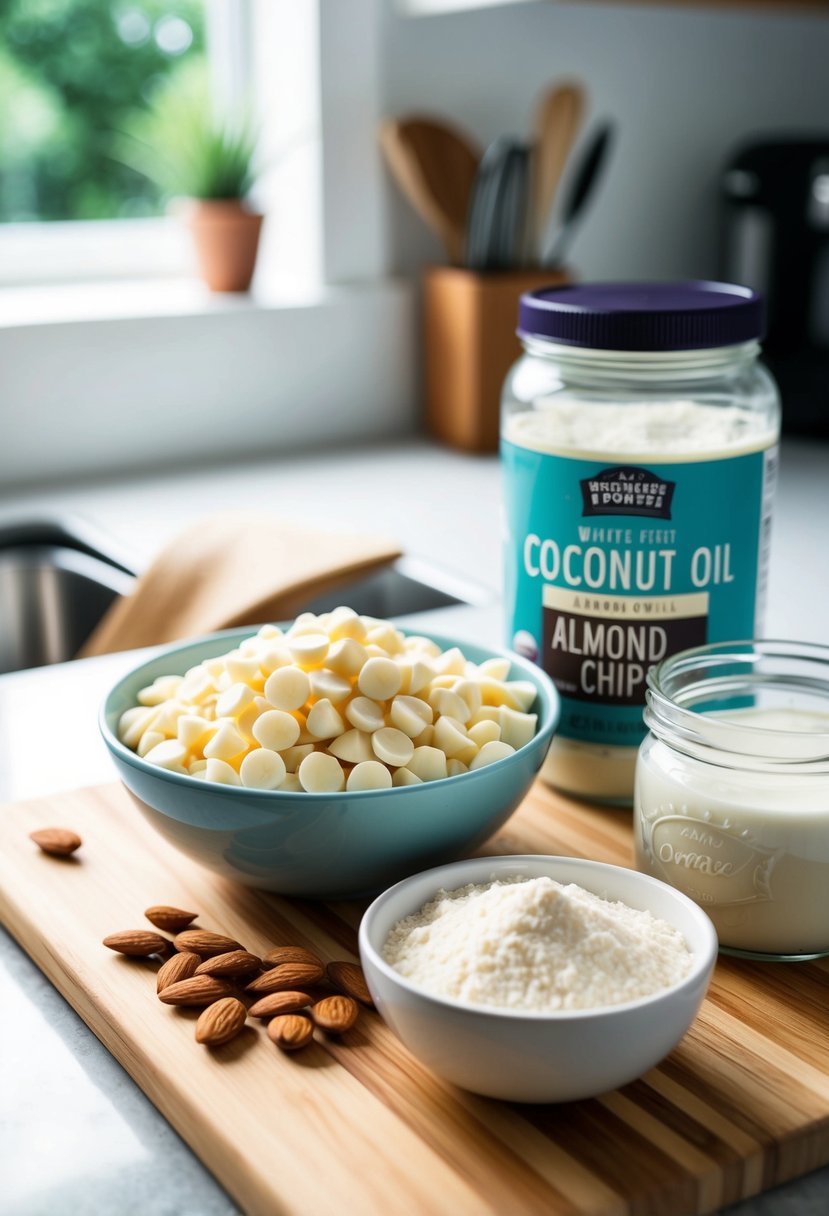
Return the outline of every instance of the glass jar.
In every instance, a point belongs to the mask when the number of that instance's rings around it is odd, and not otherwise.
[[[701,905],[713,920],[723,948],[753,957],[797,959],[829,954],[829,647],[801,643],[768,641],[709,646],[674,655],[650,672],[645,717],[650,733],[641,746],[636,772],[634,820],[636,867],[677,887]]]
[[[503,393],[502,442],[506,534],[504,584],[508,645],[545,667],[563,699],[561,721],[543,771],[546,780],[570,794],[609,803],[630,804],[638,746],[646,733],[642,717],[648,668],[670,654],[701,643],[761,635],[780,409],[775,383],[758,360],[764,313],[760,298],[748,289],[716,283],[579,285],[530,293],[521,297],[519,327],[525,353],[510,372]]]

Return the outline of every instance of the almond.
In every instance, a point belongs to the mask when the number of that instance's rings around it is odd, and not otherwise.
[[[165,988],[182,980],[190,978],[195,972],[200,962],[199,956],[192,953],[185,952],[174,954],[162,965],[157,974],[157,992],[161,992]]]
[[[230,952],[213,956],[202,961],[196,969],[196,974],[200,975],[204,974],[225,977],[241,976],[258,970],[260,965],[260,959],[252,953],[242,950],[235,950]]]
[[[347,996],[337,994],[323,999],[312,1006],[310,1013],[315,1023],[328,1032],[334,1034],[344,1033],[354,1025],[359,1015],[359,1008],[355,1000]]]
[[[294,1013],[275,1017],[268,1025],[267,1033],[274,1043],[282,1050],[288,1052],[298,1050],[306,1046],[313,1039],[313,1024],[302,1015]]]
[[[248,1011],[251,1017],[266,1019],[277,1015],[295,1012],[311,1004],[313,998],[307,993],[296,991],[281,991],[264,996],[253,1004]]]
[[[45,853],[56,856],[69,856],[81,846],[82,842],[80,837],[75,832],[65,828],[54,827],[37,830],[30,833],[30,837]]]
[[[144,914],[148,920],[158,928],[167,932],[177,933],[185,929],[196,919],[197,913],[192,913],[170,906],[159,905],[147,908]]]
[[[195,1035],[196,1041],[212,1048],[225,1044],[237,1035],[245,1024],[247,1014],[245,1007],[239,999],[234,997],[225,997],[208,1006],[200,1015],[196,1024]]]
[[[177,934],[174,940],[175,948],[180,951],[194,952],[204,958],[237,950],[243,949],[239,942],[219,934],[203,930],[186,930]]]
[[[311,951],[299,946],[280,946],[269,951],[263,956],[262,963],[263,967],[272,968],[285,963],[303,963],[316,966],[322,969],[323,965],[320,959]]]
[[[373,1008],[374,1004],[365,979],[363,971],[359,965],[343,961],[329,963],[326,969],[326,975],[329,981],[334,988],[368,1006]]]
[[[195,976],[175,982],[164,988],[158,994],[159,1000],[166,1004],[176,1006],[195,1006],[208,1005],[222,998],[235,995],[233,989],[229,983],[211,976]]]
[[[324,972],[322,964],[300,963],[289,962],[280,964],[259,976],[246,986],[246,991],[262,995],[280,991],[313,985],[323,978]]]
[[[166,952],[170,941],[157,933],[144,930],[131,930],[110,935],[103,939],[103,944],[108,948],[127,956],[136,957],[145,957],[155,954]]]

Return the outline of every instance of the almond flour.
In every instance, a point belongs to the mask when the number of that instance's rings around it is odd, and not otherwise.
[[[600,1008],[651,995],[685,978],[693,960],[682,934],[662,920],[618,902],[609,902],[574,884],[563,885],[547,876],[468,885],[453,891],[442,891],[418,913],[397,922],[385,943],[383,956],[400,974],[430,993],[467,1003],[534,1012]]]

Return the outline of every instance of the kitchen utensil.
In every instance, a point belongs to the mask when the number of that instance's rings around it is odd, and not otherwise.
[[[466,264],[469,268],[484,271],[515,270],[521,261],[527,201],[529,152],[522,144],[507,137],[498,137],[486,148],[475,182],[467,227]]]
[[[161,643],[246,623],[257,623],[292,616],[307,602],[361,573],[380,568],[400,554],[391,542],[372,537],[319,533],[253,514],[230,512],[200,520],[168,545],[135,584],[129,596],[114,603],[82,649],[83,657]]]
[[[466,227],[465,264],[470,269],[487,271],[491,250],[493,227],[501,183],[510,151],[510,141],[505,137],[499,137],[486,148],[480,162],[473,185]]]
[[[547,676],[535,665],[510,653],[512,677],[532,681],[537,690],[538,733],[515,753],[484,768],[442,780],[388,790],[318,794],[266,791],[213,784],[151,765],[120,742],[115,732],[122,712],[135,705],[138,691],[163,674],[181,674],[205,659],[227,653],[252,633],[242,628],[175,647],[155,656],[117,683],[107,698],[100,717],[103,736],[120,776],[151,824],[169,841],[200,862],[236,882],[292,895],[346,899],[377,890],[405,874],[476,847],[505,821],[525,795],[546,754],[557,719],[558,696]],[[452,639],[434,638],[444,650],[458,645],[473,663],[504,653]]]
[[[277,898],[227,882],[182,855],[152,831],[119,784],[4,807],[0,822],[0,919],[247,1213],[354,1211],[369,1216],[396,1213],[585,1216],[601,1213],[709,1213],[829,1162],[829,1042],[826,1025],[826,971],[822,964],[764,965],[719,958],[708,996],[691,1031],[663,1063],[621,1091],[559,1107],[515,1107],[474,1097],[437,1078],[411,1055],[379,1017],[367,1010],[342,1041],[323,1035],[297,1059],[281,1055],[254,1022],[214,1057],[193,1042],[193,1017],[160,1006],[154,991],[158,962],[116,958],[100,944],[105,934],[142,925],[142,910],[158,900],[197,911],[201,926],[226,933],[259,955],[278,944],[304,944],[328,961],[355,957],[359,906],[318,904]],[[584,854],[621,866],[632,857],[631,820],[616,809],[597,810],[536,785],[504,830],[486,844],[487,853]],[[84,845],[70,862],[45,857],[27,836],[34,829],[62,824],[80,833]]]
[[[499,193],[494,215],[488,269],[505,271],[518,269],[522,265],[526,222],[529,174],[529,148],[512,140],[499,185]]]
[[[486,1096],[521,1102],[559,1102],[594,1096],[631,1082],[657,1064],[681,1041],[702,1003],[717,956],[717,936],[709,919],[695,903],[667,885],[624,868],[570,857],[514,856],[460,861],[407,878],[375,899],[362,920],[359,937],[361,960],[373,998],[382,1015],[415,1057],[453,1084]],[[416,914],[442,891],[454,891],[471,883],[547,876],[563,884],[574,883],[606,899],[649,912],[680,930],[693,956],[693,967],[684,980],[650,996],[600,1009],[561,1010],[551,1014],[475,1006],[427,992],[392,968],[383,957],[383,948],[391,929],[404,918]]]
[[[534,124],[536,139],[532,165],[531,244],[536,257],[540,256],[555,194],[565,166],[581,126],[586,106],[586,98],[584,88],[577,82],[567,82],[550,87],[541,97],[536,110]]]
[[[448,123],[432,119],[413,117],[384,122],[380,130],[380,144],[388,165],[399,185],[415,209],[441,240],[452,263],[460,264],[463,259],[466,224],[473,184],[481,155],[470,139]]]
[[[561,212],[560,226],[542,259],[542,265],[558,268],[562,263],[567,249],[594,193],[612,148],[615,126],[607,120],[596,127],[573,172],[573,176],[568,184]]]

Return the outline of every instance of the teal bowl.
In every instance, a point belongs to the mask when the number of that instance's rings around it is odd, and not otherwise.
[[[559,698],[549,677],[531,662],[501,650],[487,649],[446,637],[429,635],[443,650],[457,645],[476,664],[493,657],[507,657],[511,664],[510,679],[531,680],[538,692],[533,708],[540,718],[536,736],[512,755],[480,769],[441,780],[391,789],[317,794],[258,790],[209,783],[147,763],[118,739],[115,731],[122,712],[136,704],[138,691],[164,674],[182,674],[202,661],[226,653],[256,631],[250,627],[222,632],[165,649],[121,679],[106,696],[99,719],[102,736],[125,786],[151,825],[178,850],[228,879],[284,895],[331,899],[369,896],[411,874],[474,851],[509,818],[527,792],[546,755],[559,717]]]

